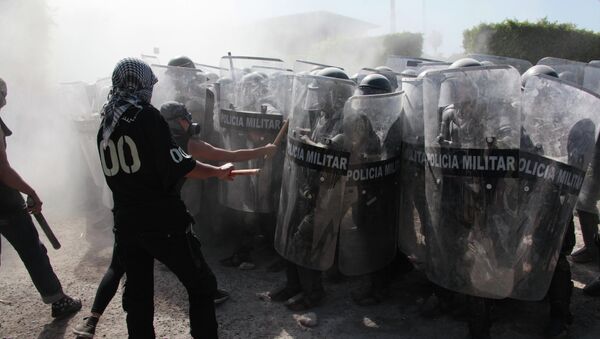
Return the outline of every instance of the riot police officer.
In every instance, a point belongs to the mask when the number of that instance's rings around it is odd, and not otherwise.
[[[286,306],[294,311],[303,310],[318,306],[325,294],[322,282],[322,270],[330,268],[334,258],[327,256],[335,247],[335,229],[340,220],[331,217],[330,209],[337,209],[335,205],[327,206],[318,202],[323,197],[329,201],[330,196],[341,197],[339,189],[340,175],[318,172],[306,167],[299,167],[295,173],[296,177],[287,179],[298,183],[300,187],[293,187],[289,193],[282,189],[282,201],[276,233],[276,249],[288,262],[286,273],[286,285],[269,293],[272,301],[286,301]],[[310,81],[303,88],[298,80],[295,89],[306,89],[303,106],[299,108],[297,119],[302,115],[306,117],[306,129],[296,130],[290,125],[291,130],[288,142],[293,138],[299,139],[305,147],[336,150],[342,147],[332,139],[341,132],[343,120],[343,106],[352,93],[353,84],[343,70],[333,67],[318,70],[316,77],[299,75],[302,79]],[[293,200],[289,206],[285,205],[287,195]],[[321,240],[314,239],[318,236]]]

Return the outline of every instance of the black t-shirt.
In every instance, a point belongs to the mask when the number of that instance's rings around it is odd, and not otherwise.
[[[107,144],[106,148],[102,147],[102,128],[98,131],[97,141],[103,169],[107,183],[113,193],[114,203],[115,227],[120,231],[156,231],[182,229],[188,226],[191,220],[181,199],[178,184],[183,177],[195,167],[196,162],[174,141],[167,124],[157,109],[150,105],[145,105],[142,110],[131,108],[122,115]]]
[[[22,210],[25,206],[24,200],[20,192],[0,182],[0,217],[9,215]],[[6,137],[11,135],[12,133],[0,118],[0,147],[6,148]]]

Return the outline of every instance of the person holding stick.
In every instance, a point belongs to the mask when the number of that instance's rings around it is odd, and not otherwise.
[[[160,114],[165,119],[175,143],[186,153],[196,159],[212,161],[218,161],[237,162],[272,155],[276,150],[276,146],[270,144],[256,149],[245,149],[231,151],[215,147],[197,137],[197,128],[184,104],[174,101],[168,101],[160,106]],[[113,254],[111,263],[99,286],[89,315],[84,318],[82,322],[73,329],[74,334],[87,338],[93,338],[98,322],[104,311],[116,293],[119,282],[125,273],[124,269],[117,257]],[[214,304],[220,304],[230,298],[228,291],[216,288],[214,296]],[[253,170],[233,170],[232,175],[256,175],[259,171]],[[185,178],[177,183],[177,191],[181,191]]]
[[[28,213],[41,213],[42,207],[42,202],[36,192],[18,173],[9,163],[6,151],[6,137],[13,134],[0,117],[0,234],[8,240],[17,252],[25,265],[36,288],[40,294],[44,303],[52,305],[52,317],[61,318],[79,311],[81,307],[81,300],[72,298],[64,293],[60,282],[52,268],[47,253],[46,247],[40,242],[38,233]],[[0,78],[0,109],[6,105],[7,86],[4,80]],[[25,194],[34,202],[27,208],[21,193]]]
[[[115,254],[127,277],[123,297],[123,307],[127,314],[127,325],[130,338],[154,338],[153,317],[153,273],[154,259],[159,260],[177,276],[189,294],[191,336],[195,338],[218,338],[217,325],[213,299],[216,288],[216,279],[203,257],[199,242],[191,232],[192,217],[188,213],[179,191],[183,178],[205,179],[211,177],[216,177],[222,180],[233,180],[233,165],[229,163],[221,166],[213,166],[196,161],[183,150],[174,140],[167,123],[150,103],[154,84],[158,81],[149,66],[140,59],[126,58],[117,63],[112,76],[112,89],[107,102],[102,109],[103,119],[98,134],[97,141],[101,162],[107,183],[113,193],[115,228]]]

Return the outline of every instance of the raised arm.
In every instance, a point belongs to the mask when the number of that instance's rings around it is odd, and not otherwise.
[[[195,159],[199,159],[213,161],[240,162],[263,157],[266,155],[271,156],[276,152],[277,146],[270,144],[260,147],[251,149],[229,150],[216,147],[201,140],[195,139],[190,139],[188,143],[188,151]]]

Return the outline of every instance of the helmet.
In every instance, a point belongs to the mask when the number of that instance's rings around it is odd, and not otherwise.
[[[600,67],[600,60],[593,60],[589,62],[589,65],[594,65],[592,66]]]
[[[487,60],[482,60],[484,61],[480,61],[481,66],[493,66],[496,65],[492,62]]]
[[[526,72],[522,74],[521,79],[521,84],[522,88],[524,88],[528,80],[533,76],[537,76],[543,74],[554,77],[558,78],[559,77],[557,72],[551,67],[546,65],[535,65],[531,67],[526,71]]]
[[[358,84],[359,75],[360,74],[356,73],[350,77],[350,81],[351,80],[357,84]]]
[[[388,80],[392,89],[392,91],[394,91],[398,88],[398,84],[395,72],[389,67],[387,66],[379,66],[374,69],[378,72],[378,73],[386,77]]]
[[[214,82],[218,81],[219,77],[220,76],[215,73],[212,72],[206,73],[206,77],[208,82],[214,83]]]
[[[351,87],[340,83],[335,79],[342,80],[350,80],[344,71],[335,67],[328,67],[319,71],[316,75],[323,77],[332,78],[331,80],[319,79],[314,79],[312,83],[308,85],[308,92],[305,101],[304,107],[308,110],[321,110],[328,113],[334,113],[339,110],[342,109],[345,102],[352,94]]]
[[[467,67],[475,67],[482,66],[482,64],[478,61],[472,58],[463,58],[457,60],[451,64],[448,68],[449,69],[453,69]]]
[[[392,87],[388,79],[384,76],[380,74],[369,74],[361,81],[358,87],[361,94],[364,95],[383,94],[392,92]]]
[[[185,56],[180,56],[170,60],[168,63],[168,66],[182,67],[189,68],[196,68],[193,62],[189,57]]]
[[[316,75],[321,76],[335,78],[347,80],[349,80],[349,78],[347,74],[342,70],[338,68],[334,67],[328,67],[318,71]]]
[[[238,104],[241,109],[248,110],[257,111],[260,109],[256,106],[259,100],[263,99],[268,94],[268,79],[266,79],[264,75],[258,72],[252,72],[242,76],[239,96],[240,95]]]
[[[478,89],[474,82],[467,78],[457,77],[450,77],[442,82],[440,89],[439,107],[445,107],[454,104],[460,104],[472,102],[475,102],[478,96]]]

